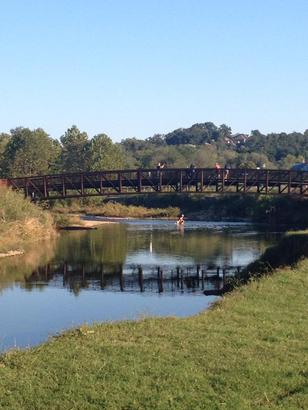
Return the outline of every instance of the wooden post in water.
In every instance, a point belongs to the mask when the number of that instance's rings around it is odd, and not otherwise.
[[[178,267],[176,268],[177,276],[177,286],[179,289],[180,283],[180,268]]]
[[[140,292],[143,292],[144,290],[144,280],[143,271],[141,266],[139,266],[138,269],[138,280],[139,282]]]
[[[67,270],[68,272],[67,266],[67,262],[64,262],[63,269],[63,286],[65,286],[67,279]]]
[[[84,285],[85,282],[85,267],[83,263],[82,264],[81,268],[82,272],[82,281]]]
[[[49,265],[45,265],[45,280],[47,283],[48,279],[49,269]]]
[[[158,287],[159,293],[162,293],[163,291],[163,272],[159,267],[158,270]]]
[[[226,272],[226,268],[223,268],[223,288],[225,286]]]
[[[180,282],[181,290],[183,290],[183,270],[181,273]]]
[[[217,267],[217,274],[216,272],[217,279],[219,279],[220,269],[220,267]]]
[[[121,293],[122,292],[124,291],[124,276],[122,266],[121,264],[120,273],[119,280]]]
[[[200,265],[197,265],[197,276],[196,274],[197,278],[197,285],[199,289],[199,285],[200,273]]]
[[[201,274],[202,276],[201,277],[202,283],[201,281],[202,285],[202,290],[204,290],[204,280],[205,272],[206,271],[202,270]]]
[[[159,293],[162,293],[164,291],[163,282],[163,272],[164,271],[160,270],[159,281]]]
[[[100,286],[103,291],[104,288],[104,268],[102,263],[101,262],[100,269]]]

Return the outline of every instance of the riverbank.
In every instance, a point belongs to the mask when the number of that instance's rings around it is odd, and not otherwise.
[[[121,204],[114,201],[107,201],[105,202],[100,198],[91,199],[77,200],[73,200],[66,202],[57,202],[51,206],[51,212],[59,218],[65,218],[66,215],[71,215],[78,214],[99,216],[104,217],[127,218],[177,218],[181,210],[177,207],[166,206],[166,208],[156,207],[149,207]]]
[[[67,213],[62,213],[52,212],[53,217],[56,223],[57,229],[62,230],[87,230],[96,229],[105,224],[116,223],[113,221],[105,220],[101,220],[95,217],[94,214],[91,218],[91,215],[87,216],[85,214]]]
[[[304,228],[308,227],[308,198],[293,196],[281,196],[238,194],[183,194],[167,194],[135,195],[115,198],[119,204],[149,207],[158,207],[170,206],[179,208],[189,219],[208,221],[247,221],[266,224],[273,226],[283,226],[287,229],[296,227],[299,228]]]
[[[53,219],[50,213],[35,205],[18,193],[6,188],[0,188],[0,257],[4,257],[22,254],[27,244],[31,242],[44,240],[55,236],[56,232]]]
[[[307,308],[308,280],[308,260],[306,259],[293,269],[283,268],[237,289],[216,303],[211,310],[186,319],[146,319],[134,322],[125,322],[84,327],[63,334],[38,347],[23,351],[8,352],[0,357],[0,408],[10,409],[55,408],[68,409],[73,408],[144,409],[229,408],[244,409],[267,408],[302,409],[308,407],[307,384],[307,354],[308,326]]]

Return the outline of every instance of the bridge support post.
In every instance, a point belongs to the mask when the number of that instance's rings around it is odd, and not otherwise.
[[[46,199],[49,195],[48,194],[48,177],[46,176],[45,175],[43,180],[44,192],[44,196]]]
[[[103,195],[103,180],[102,173],[100,173],[100,195]]]
[[[138,187],[137,187],[139,194],[142,190],[142,174],[140,169],[138,169],[137,174]]]
[[[66,195],[65,179],[64,175],[63,174],[62,179],[62,196],[65,197]]]
[[[82,173],[80,176],[81,193],[81,195],[84,196],[84,177]]]
[[[244,169],[244,183],[243,190],[245,194],[247,191],[247,171],[248,170]]]
[[[203,192],[204,184],[204,171],[202,168],[201,172],[200,183],[200,192]]]
[[[24,180],[24,194],[26,198],[29,196],[28,184],[28,180],[26,177]]]
[[[120,171],[118,174],[118,179],[119,193],[123,192],[122,191],[122,174]]]
[[[303,195],[304,190],[303,175],[302,173],[301,177],[300,188],[300,195]]]

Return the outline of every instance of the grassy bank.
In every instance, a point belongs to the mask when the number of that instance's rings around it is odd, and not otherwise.
[[[307,301],[308,287],[308,261],[304,260],[296,269],[285,268],[242,287],[225,297],[209,311],[188,319],[146,319],[140,321],[98,325],[90,328],[84,327],[53,339],[39,347],[24,351],[7,353],[0,358],[0,408],[7,409],[171,409],[303,409],[308,407],[308,368],[307,351],[308,329]]]
[[[6,254],[5,253],[19,249],[23,249],[28,242],[37,241],[48,238],[54,234],[53,220],[49,212],[47,212],[32,203],[28,200],[24,199],[23,195],[5,188],[0,188],[0,253]]]
[[[58,202],[53,205],[51,209],[54,214],[58,215],[73,214],[71,213],[89,214],[107,217],[121,217],[144,218],[166,218],[177,217],[180,212],[180,208],[167,206],[166,208],[155,208],[131,205],[126,205],[111,201],[107,201],[105,202],[100,199],[79,200],[64,202]]]

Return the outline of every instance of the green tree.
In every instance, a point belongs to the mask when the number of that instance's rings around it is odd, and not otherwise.
[[[4,176],[4,166],[5,168],[4,159],[4,153],[6,146],[10,139],[10,134],[2,133],[0,133],[0,178]]]
[[[66,172],[87,171],[89,167],[90,149],[90,143],[86,132],[81,132],[74,124],[72,127],[68,129],[65,133],[60,139],[62,145],[61,162],[62,170]]]
[[[40,128],[33,130],[27,128],[19,127],[18,128],[11,130],[11,137],[5,147],[3,154],[3,170],[5,175],[13,177],[37,175],[47,174],[50,170],[55,162],[58,154],[57,146],[52,138],[51,139],[44,130]]]
[[[214,167],[218,159],[218,155],[216,146],[211,144],[205,144],[198,150],[195,161],[195,165],[198,167],[206,168],[210,168]]]
[[[93,171],[105,170],[118,169],[123,168],[124,164],[124,156],[120,147],[112,142],[112,140],[105,134],[99,134],[94,136],[90,144],[90,169]]]
[[[305,161],[304,157],[302,155],[298,156],[293,156],[295,155],[288,154],[288,155],[283,158],[283,159],[279,161],[279,167],[282,169],[289,169],[294,165],[298,163],[301,163]]]

